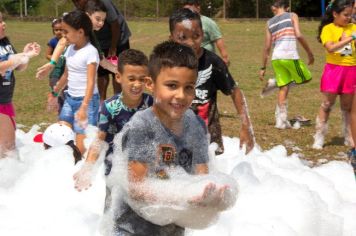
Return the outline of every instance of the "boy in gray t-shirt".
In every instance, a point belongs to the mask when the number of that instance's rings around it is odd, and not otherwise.
[[[170,198],[161,194],[146,182],[147,178],[165,180],[171,178],[170,170],[181,166],[189,176],[208,173],[208,141],[205,123],[189,109],[191,103],[195,96],[195,86],[198,62],[193,50],[187,46],[172,42],[163,42],[155,47],[150,57],[149,68],[152,81],[148,86],[154,95],[154,105],[143,112],[137,112],[126,125],[119,136],[115,138],[115,145],[113,165],[113,171],[122,168],[122,157],[116,154],[124,153],[127,157],[127,172],[128,190],[120,195],[127,194],[127,198],[113,198],[113,204],[119,206],[115,211],[115,218],[114,235],[139,235],[172,236],[184,235],[184,228],[175,224],[159,225],[150,222],[142,217],[129,206],[128,199],[147,204],[158,202],[163,204],[171,202]],[[221,200],[227,187],[218,187],[210,182],[201,193],[185,200],[186,204],[198,205],[207,204],[215,204]],[[121,184],[125,180],[117,178],[113,178],[115,182],[113,187]]]

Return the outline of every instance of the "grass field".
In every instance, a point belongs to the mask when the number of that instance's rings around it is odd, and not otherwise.
[[[313,74],[313,80],[309,83],[300,87],[293,89],[289,95],[289,118],[299,114],[313,120],[312,126],[304,127],[300,129],[278,130],[274,128],[274,113],[276,101],[276,95],[261,99],[259,95],[262,85],[258,78],[258,74],[261,63],[261,56],[264,39],[264,21],[225,21],[219,23],[223,33],[231,61],[230,70],[234,78],[238,81],[246,96],[257,142],[264,149],[269,149],[275,145],[282,144],[287,147],[289,153],[293,152],[292,147],[296,146],[301,149],[300,153],[305,159],[318,163],[318,159],[345,159],[344,154],[348,147],[343,146],[343,140],[341,132],[341,123],[339,103],[337,103],[332,113],[329,125],[329,131],[326,141],[326,146],[321,152],[311,149],[314,131],[314,122],[321,100],[321,95],[319,91],[319,80],[324,62],[324,52],[322,47],[316,40],[316,30],[319,22],[301,22],[301,28],[315,55],[315,64],[310,67]],[[7,34],[19,52],[26,42],[35,41],[41,44],[43,50],[40,56],[32,61],[27,71],[16,73],[17,78],[14,101],[17,113],[17,122],[28,127],[44,122],[54,122],[56,118],[55,114],[48,114],[45,110],[46,95],[48,91],[48,80],[35,80],[35,69],[46,62],[45,56],[46,44],[52,35],[49,23],[9,21],[7,25]],[[128,21],[132,32],[131,44],[132,48],[139,49],[149,54],[154,45],[168,38],[168,23],[164,21],[160,22]],[[230,98],[219,94],[219,107],[223,129],[223,134],[227,136],[238,136],[240,123]],[[269,63],[267,70],[267,78],[274,76]],[[302,59],[307,60],[304,51],[300,48]]]

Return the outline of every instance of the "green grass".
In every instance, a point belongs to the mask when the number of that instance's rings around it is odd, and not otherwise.
[[[338,102],[332,113],[329,124],[329,131],[326,141],[326,147],[321,151],[316,151],[310,148],[313,141],[314,127],[314,122],[321,100],[321,95],[319,91],[319,80],[324,64],[324,51],[322,47],[316,40],[316,30],[319,22],[301,22],[301,28],[315,55],[315,64],[310,67],[313,74],[313,80],[309,83],[292,90],[289,95],[289,117],[300,114],[313,120],[313,125],[296,130],[278,130],[274,128],[274,113],[276,101],[276,95],[261,99],[259,95],[263,83],[259,81],[258,74],[261,63],[261,56],[264,40],[264,31],[265,21],[245,21],[241,22],[235,21],[223,21],[219,23],[224,36],[231,62],[230,70],[233,76],[243,90],[248,102],[251,120],[253,124],[257,142],[263,149],[269,149],[274,146],[280,144],[287,146],[288,152],[292,152],[290,145],[286,145],[286,140],[301,148],[305,159],[316,162],[320,158],[331,160],[341,158],[339,152],[345,152],[348,148],[342,145],[340,112]],[[46,44],[52,35],[49,23],[9,21],[7,25],[7,34],[19,52],[26,42],[35,41],[41,44],[43,50],[40,56],[32,61],[27,71],[16,73],[17,81],[14,99],[17,112],[17,122],[29,126],[43,122],[54,122],[56,118],[55,114],[49,114],[45,112],[46,96],[48,89],[48,80],[35,80],[35,69],[46,62],[45,56]],[[168,22],[153,22],[133,21],[128,23],[132,32],[131,47],[139,49],[149,54],[154,45],[168,38]],[[219,109],[222,116],[221,120],[223,128],[223,134],[227,136],[238,136],[240,123],[230,98],[219,94]],[[267,78],[274,76],[269,63],[267,70]],[[300,48],[302,58],[306,61],[305,52]]]

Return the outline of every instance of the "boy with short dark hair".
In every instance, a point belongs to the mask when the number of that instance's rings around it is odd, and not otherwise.
[[[140,51],[132,49],[128,49],[119,55],[118,72],[116,75],[116,79],[121,85],[123,89],[121,93],[119,93],[104,101],[100,109],[98,125],[99,130],[96,138],[91,145],[89,149],[88,155],[82,168],[74,175],[75,183],[75,187],[80,191],[89,188],[91,185],[92,170],[93,166],[99,157],[100,152],[103,147],[103,142],[105,142],[109,145],[109,149],[107,150],[105,159],[106,169],[105,174],[108,175],[111,169],[111,155],[113,151],[113,141],[115,134],[119,133],[123,127],[137,111],[146,109],[153,104],[153,98],[144,92],[145,87],[148,77],[148,67],[147,69],[148,60],[146,56]]]
[[[158,203],[163,205],[172,203],[173,196],[166,196],[156,189],[149,180],[154,180],[163,185],[168,178],[176,179],[177,175],[171,175],[172,170],[182,168],[188,176],[208,173],[208,144],[206,127],[203,121],[188,108],[195,97],[195,86],[197,75],[197,60],[194,52],[190,47],[169,41],[161,43],[155,47],[149,61],[149,70],[153,81],[147,85],[153,93],[155,102],[152,107],[143,111],[137,112],[115,140],[115,155],[127,156],[128,164],[122,164],[122,160],[115,159],[113,163],[113,173],[125,169],[128,173],[123,175],[127,180],[114,176],[114,187],[122,186],[128,180],[127,193],[120,192],[118,199],[113,199],[113,203],[118,205],[118,209],[113,209],[117,214],[113,235],[168,235],[177,236],[184,235],[184,228],[173,223],[161,226],[150,222],[142,217],[129,206],[130,199],[146,204]],[[219,205],[228,187],[224,186],[219,187],[211,183],[204,188],[202,193],[192,198],[177,200],[186,204],[194,204]],[[126,199],[119,197],[128,195]]]
[[[215,46],[217,47],[220,53],[220,56],[227,66],[229,66],[230,62],[229,57],[227,52],[222,34],[220,31],[219,27],[216,22],[212,19],[206,16],[201,14],[201,9],[200,0],[184,0],[182,1],[184,9],[185,8],[187,8],[199,14],[201,18],[202,26],[204,34],[202,43],[202,47],[215,53],[216,53]]]
[[[201,43],[203,38],[202,24],[199,14],[185,8],[178,10],[172,14],[169,20],[170,33],[170,37],[173,41],[191,46],[195,52],[199,60],[198,73],[198,79],[195,86],[196,94],[192,104],[193,110],[206,122],[211,138],[211,142],[216,142],[219,146],[215,154],[222,154],[224,151],[221,129],[217,104],[217,91],[219,90],[225,94],[231,96],[234,105],[241,119],[240,142],[240,149],[244,143],[248,152],[254,147],[254,141],[253,132],[249,117],[245,98],[242,93],[237,84],[232,77],[225,63],[215,54],[201,47]]]

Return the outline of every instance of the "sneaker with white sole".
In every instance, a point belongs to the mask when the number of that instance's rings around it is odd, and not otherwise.
[[[267,96],[271,94],[275,91],[278,90],[279,86],[278,88],[277,83],[275,79],[276,78],[270,78],[265,85],[262,90],[260,95],[262,98]]]
[[[324,141],[325,137],[324,135],[320,133],[316,133],[314,136],[314,142],[312,146],[313,149],[319,150],[323,149]]]

